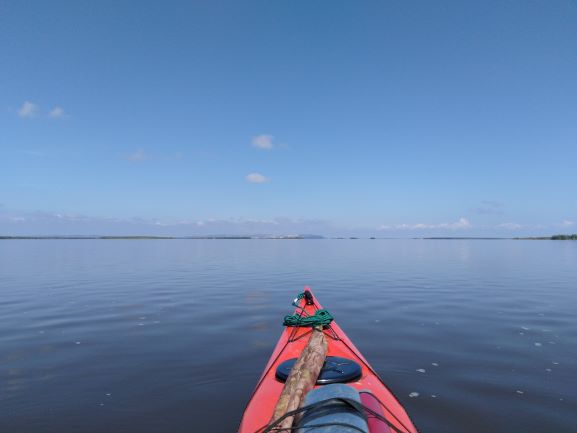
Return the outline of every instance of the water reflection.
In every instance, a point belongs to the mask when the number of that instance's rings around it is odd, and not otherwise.
[[[483,431],[574,432],[577,399],[575,354],[577,350],[577,319],[573,311],[577,298],[577,242],[336,240],[313,241],[119,241],[7,241],[0,244],[0,376],[1,432],[87,432],[134,431],[209,432],[234,431],[244,406],[280,334],[283,315],[291,312],[290,302],[307,283],[398,396],[422,431],[472,433]]]

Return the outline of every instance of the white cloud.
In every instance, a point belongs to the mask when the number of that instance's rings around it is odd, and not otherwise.
[[[65,117],[65,113],[63,109],[61,107],[57,106],[50,111],[48,115],[49,117],[54,119],[63,118]]]
[[[38,106],[35,104],[31,102],[27,101],[26,100],[18,111],[18,115],[22,118],[31,118],[36,116],[38,110]]]
[[[247,175],[245,179],[249,182],[251,183],[255,183],[259,184],[266,183],[270,181],[270,179],[263,175],[255,172],[256,173],[251,173]]]
[[[561,224],[562,227],[570,227],[574,225],[575,223],[572,221],[568,220],[564,220]]]
[[[394,229],[401,230],[416,230],[439,229],[467,229],[472,227],[472,224],[465,218],[460,218],[458,221],[450,223],[428,224],[421,223],[413,224],[406,224],[406,223],[395,225],[382,225],[377,228],[380,230],[390,230]]]
[[[252,143],[253,147],[254,147],[265,150],[270,150],[274,148],[275,146],[273,143],[273,138],[275,138],[271,135],[261,134],[263,135],[258,135],[252,138]]]
[[[149,158],[149,155],[142,149],[138,149],[138,150],[132,153],[125,156],[125,160],[126,159],[130,161],[137,162],[145,160]]]
[[[460,218],[457,222],[450,224],[449,225],[450,228],[464,229],[469,228],[471,227],[471,223],[465,218]]]

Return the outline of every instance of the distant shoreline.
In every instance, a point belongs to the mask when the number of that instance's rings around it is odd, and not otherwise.
[[[413,239],[434,240],[577,240],[577,235],[573,234],[574,235],[555,235],[551,236],[529,237],[431,237],[415,238]]]
[[[324,237],[315,235],[297,235],[275,236],[237,236],[231,235],[199,236],[112,236],[73,235],[71,236],[0,236],[0,240],[179,240],[199,240],[203,239],[220,240],[244,240],[273,239],[285,240],[306,239],[325,239]]]
[[[577,234],[558,235],[537,237],[422,237],[406,238],[346,237],[327,237],[320,235],[248,235],[244,236],[224,235],[192,236],[147,236],[143,235],[137,236],[102,236],[90,235],[84,236],[80,235],[64,236],[0,236],[0,240],[268,240],[316,240],[331,239],[335,240],[380,239],[401,239],[424,240],[577,240]]]

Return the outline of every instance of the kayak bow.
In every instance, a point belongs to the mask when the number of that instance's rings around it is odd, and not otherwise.
[[[365,411],[363,415],[366,430],[337,430],[341,431],[366,431],[370,433],[418,433],[405,410],[359,351],[334,320],[326,322],[325,311],[307,286],[303,295],[296,299],[294,303],[297,307],[293,316],[286,316],[285,323],[289,320],[289,326],[286,326],[267,364],[245,409],[238,433],[259,433],[269,424],[278,399],[283,389],[284,381],[289,373],[294,359],[299,357],[306,345],[312,330],[311,326],[315,326],[315,313],[325,319],[323,330],[328,346],[327,360],[313,390],[309,395],[323,392],[334,386],[326,384],[340,383],[337,387],[345,385],[345,393],[352,388]],[[290,323],[290,319],[297,322],[311,320],[313,324]]]

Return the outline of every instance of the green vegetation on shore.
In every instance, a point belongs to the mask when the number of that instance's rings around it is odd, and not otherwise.
[[[548,237],[522,237],[514,238],[512,239],[521,240],[577,240],[577,234],[558,234]]]
[[[561,234],[559,235],[555,235],[550,238],[553,240],[577,240],[577,234],[565,235]]]

